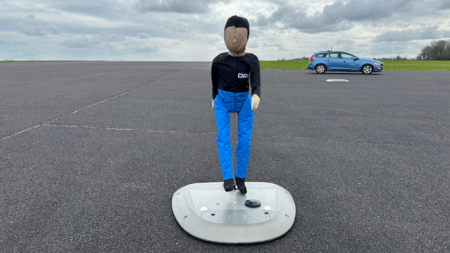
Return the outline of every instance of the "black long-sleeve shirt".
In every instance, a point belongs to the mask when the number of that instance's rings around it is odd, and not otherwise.
[[[217,95],[219,89],[233,93],[244,92],[249,92],[249,79],[252,89],[252,94],[255,94],[261,97],[260,92],[260,67],[258,57],[250,53],[245,53],[245,55],[240,57],[235,57],[231,56],[227,53],[223,53],[215,57],[212,64],[211,73],[213,90],[212,95],[213,100]]]

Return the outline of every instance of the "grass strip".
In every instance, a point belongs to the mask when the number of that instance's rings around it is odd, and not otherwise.
[[[383,61],[384,65],[384,70],[389,70],[400,71],[404,70],[415,71],[450,71],[450,61]],[[307,69],[308,61],[260,61],[260,65],[261,69]]]

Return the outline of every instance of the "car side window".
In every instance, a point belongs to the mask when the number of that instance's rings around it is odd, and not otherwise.
[[[353,59],[354,57],[354,56],[349,54],[341,53],[341,58],[346,59]]]
[[[323,54],[320,54],[316,55],[316,57],[321,58],[323,57]]]
[[[330,53],[329,56],[329,58],[338,58],[338,53]]]

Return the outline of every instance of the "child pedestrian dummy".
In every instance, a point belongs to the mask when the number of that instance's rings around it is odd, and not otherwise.
[[[245,180],[250,149],[253,120],[253,111],[258,108],[260,100],[260,70],[258,58],[254,55],[245,51],[250,32],[248,20],[242,17],[232,16],[227,20],[224,31],[224,37],[225,43],[229,51],[221,54],[214,58],[211,69],[212,85],[212,108],[215,112],[216,123],[218,135],[216,139],[225,192],[231,191],[237,187],[242,194],[246,194],[247,190],[245,184]],[[229,126],[230,118],[230,113],[238,113],[238,141],[236,149],[236,169],[235,176],[236,182],[233,178],[231,145],[230,144],[230,130]],[[249,88],[250,84],[252,96],[249,96]]]

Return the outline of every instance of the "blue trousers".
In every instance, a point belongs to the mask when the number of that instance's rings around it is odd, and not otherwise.
[[[238,141],[236,149],[236,169],[235,176],[241,178],[245,178],[246,174],[251,142],[251,136],[253,121],[253,111],[251,108],[251,99],[248,94],[248,92],[238,93],[227,92],[219,89],[219,92],[214,101],[214,106],[217,130],[218,134],[216,139],[223,180],[225,180],[233,178],[232,163],[232,157],[230,141],[230,129],[229,125],[230,119],[230,113],[238,113]]]

